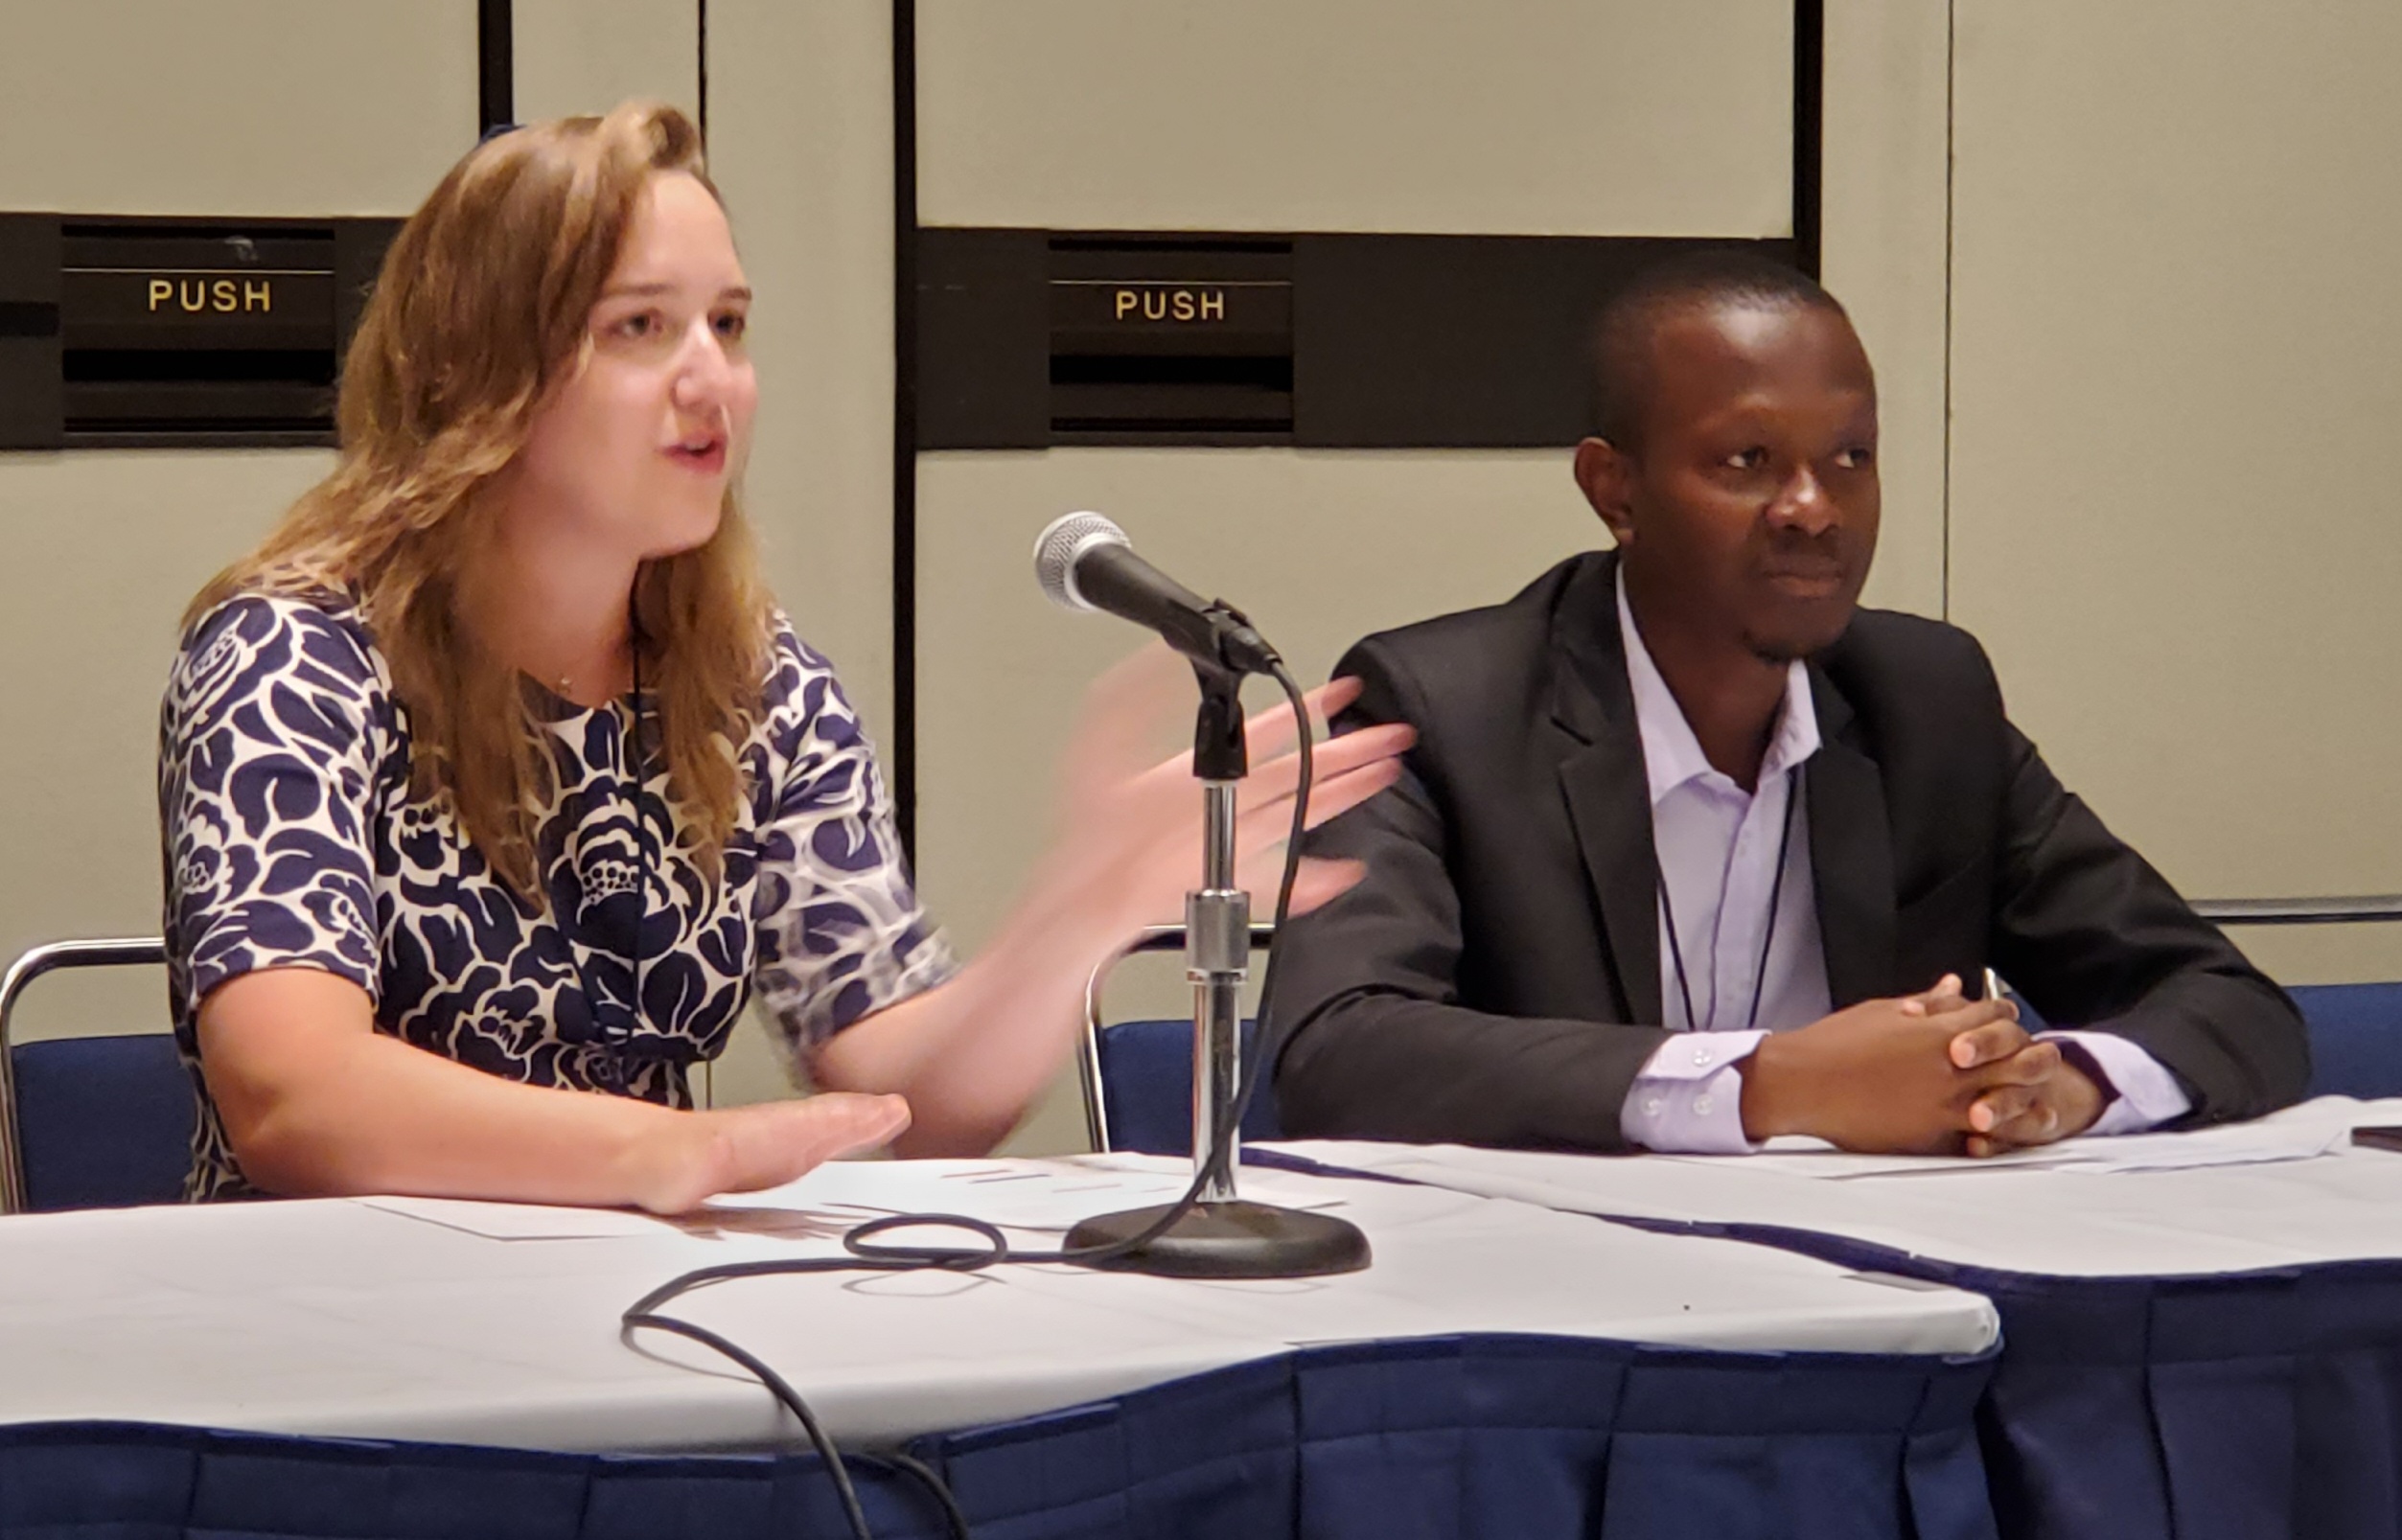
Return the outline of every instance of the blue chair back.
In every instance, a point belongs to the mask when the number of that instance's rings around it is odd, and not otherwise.
[[[152,936],[67,940],[35,946],[17,956],[0,977],[0,1213],[175,1201],[180,1195],[197,1112],[196,1093],[167,1033],[19,1042],[14,1017],[26,988],[47,974],[63,970],[162,966],[167,960],[163,938]]]
[[[1097,1031],[1098,1088],[1103,1103],[1109,1147],[1114,1150],[1186,1157],[1191,1153],[1193,1023],[1189,1020],[1137,1020],[1103,1026]],[[1263,1090],[1253,1101],[1240,1126],[1245,1141],[1282,1138],[1272,1095]],[[1247,1018],[1242,1023],[1241,1052],[1244,1065],[1252,1065],[1258,1023]]]
[[[2286,987],[2304,1019],[2313,1063],[2306,1095],[2339,1094],[2366,1098],[2402,1095],[2402,982]],[[2324,926],[2402,922],[2402,893],[2353,897],[2245,899],[2198,902],[2193,908],[2205,918],[2224,926]]]
[[[2402,981],[2354,984],[2293,986],[2287,990],[2302,1013],[2308,1029],[2313,1067],[2308,1095],[2340,1094],[2366,1099],[2402,1095]]]
[[[28,1210],[37,1211],[177,1202],[182,1194],[197,1111],[194,1089],[169,1033],[57,1039],[16,1045],[11,1048]]]

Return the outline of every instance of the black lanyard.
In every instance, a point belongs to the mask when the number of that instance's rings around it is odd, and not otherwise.
[[[1786,771],[1788,797],[1767,908],[1767,923],[1756,972],[1754,987],[1744,1031],[1756,1026],[1779,913],[1782,887],[1800,793],[1797,765]],[[1665,872],[1656,863],[1654,875],[1688,1031],[1702,1029],[1693,1008],[1689,981]],[[1715,983],[1713,997],[1715,1018]]]

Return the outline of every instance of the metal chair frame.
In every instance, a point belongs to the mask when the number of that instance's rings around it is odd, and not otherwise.
[[[155,936],[64,941],[33,947],[16,958],[0,977],[0,1214],[23,1213],[26,1209],[27,1192],[12,1061],[14,1042],[12,1030],[13,1012],[24,990],[37,977],[61,969],[163,964],[167,961],[164,940]]]
[[[2402,894],[2353,897],[2198,901],[2193,908],[2204,918],[2217,924],[2273,926],[2402,922]]]
[[[1085,994],[1086,1024],[1078,1054],[1078,1073],[1084,1096],[1087,1131],[1094,1151],[1107,1154],[1113,1147],[1100,1069],[1101,994],[1106,977],[1119,961],[1131,954],[1181,951],[1186,942],[1186,927],[1180,923],[1148,927],[1126,952],[1097,966],[1089,976]],[[1249,929],[1250,951],[1256,954],[1268,949],[1275,936],[1274,925],[1254,922]]]

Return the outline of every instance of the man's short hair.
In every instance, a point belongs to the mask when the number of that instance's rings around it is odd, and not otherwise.
[[[1813,308],[1845,314],[1839,303],[1805,272],[1747,249],[1717,247],[1668,258],[1642,269],[1602,307],[1591,333],[1592,432],[1625,452],[1639,452],[1644,410],[1651,395],[1651,342],[1660,325],[1674,315],[1722,304],[1769,308]]]

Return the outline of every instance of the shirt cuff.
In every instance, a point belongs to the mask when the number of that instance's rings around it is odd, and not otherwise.
[[[2087,1135],[2101,1136],[2144,1132],[2183,1115],[2191,1107],[2190,1099],[2169,1071],[2131,1039],[2104,1031],[2059,1030],[2041,1033],[2038,1038],[2075,1044],[2089,1055],[2108,1079],[2105,1093],[2115,1092]]]
[[[1745,1154],[1760,1148],[1744,1136],[1741,1119],[1742,1062],[1751,1054],[1766,1032],[1748,1031],[1677,1033],[1656,1049],[1636,1077],[1621,1109],[1621,1128],[1628,1142],[1660,1153]]]

